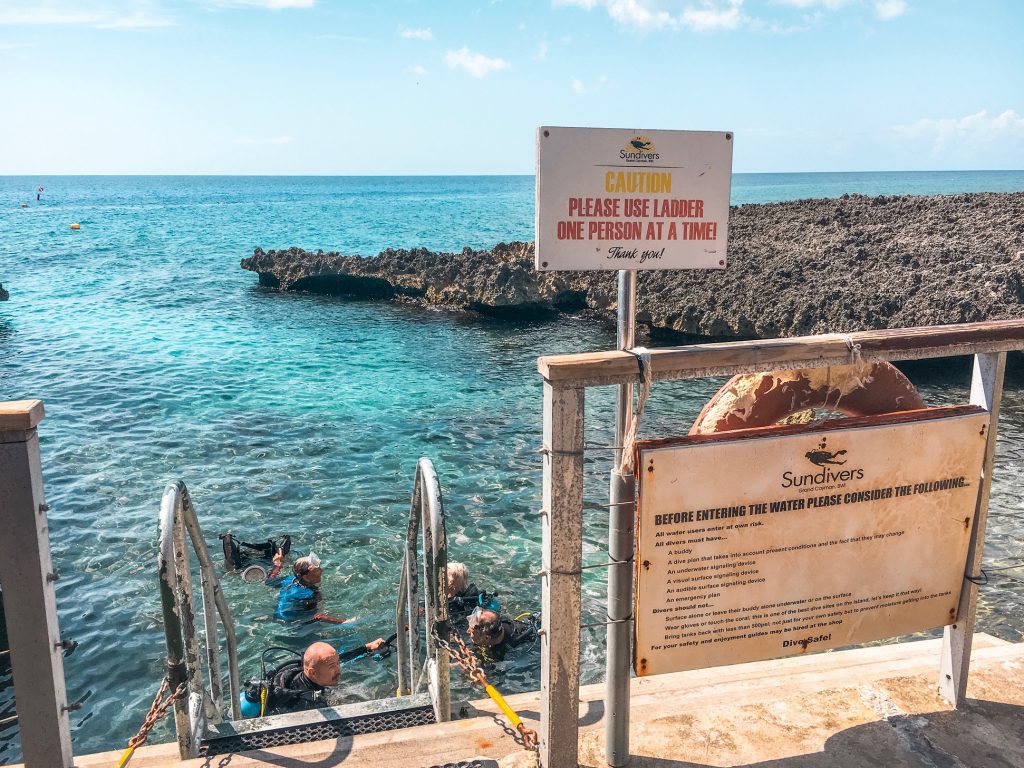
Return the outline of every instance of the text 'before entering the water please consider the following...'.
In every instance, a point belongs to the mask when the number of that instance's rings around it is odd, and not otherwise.
[[[591,128],[540,127],[537,142],[536,270],[623,270],[725,268],[726,260],[733,139],[731,132],[679,131]]]
[[[974,406],[958,406],[843,420],[814,427],[769,427],[725,434],[638,443],[639,510],[638,514],[635,667],[639,676],[781,657],[901,635],[955,623],[978,492],[989,414]]]

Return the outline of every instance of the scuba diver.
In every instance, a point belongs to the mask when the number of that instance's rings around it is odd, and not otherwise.
[[[306,623],[320,621],[337,624],[345,623],[345,619],[315,612],[323,598],[320,588],[323,571],[321,562],[315,551],[294,561],[291,575],[279,575],[284,565],[284,560],[291,550],[291,537],[283,534],[277,542],[271,539],[255,544],[235,539],[232,533],[220,534],[226,567],[230,571],[239,570],[243,580],[252,583],[261,581],[268,586],[280,589],[274,618],[286,622],[296,621],[309,617]]]
[[[265,650],[260,658],[261,680],[255,683],[249,683],[241,696],[241,714],[246,718],[294,712],[327,706],[323,693],[326,688],[336,686],[340,680],[341,664],[372,654],[379,660],[391,654],[391,644],[398,635],[393,635],[386,640],[379,638],[360,646],[340,653],[326,642],[314,642],[301,654],[288,648],[272,647]],[[283,652],[295,656],[268,672],[266,668],[267,654],[273,651]]]
[[[284,621],[295,621],[306,617],[310,612],[314,612],[324,598],[319,588],[322,579],[323,569],[319,558],[312,550],[310,554],[296,559],[292,566],[293,576],[277,576],[266,579],[265,585],[280,589],[274,618]],[[283,563],[283,555],[280,551],[274,555],[273,561],[279,571]],[[332,618],[322,614],[314,613],[313,619]],[[342,623],[341,619],[335,623]]]
[[[535,614],[523,613],[513,618],[509,618],[489,608],[478,606],[468,618],[468,632],[478,654],[484,663],[502,662],[509,650],[536,639],[540,618]]]
[[[497,592],[491,593],[478,589],[475,584],[470,583],[467,567],[463,564],[455,561],[448,561],[447,566],[447,581],[448,615],[449,621],[462,623],[477,607],[484,607],[500,613],[501,608]]]

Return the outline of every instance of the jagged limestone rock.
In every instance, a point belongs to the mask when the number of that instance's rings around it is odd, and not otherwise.
[[[638,284],[638,321],[655,334],[738,338],[760,338],[964,322],[1020,317],[1024,290],[1024,193],[976,193],[945,196],[857,196],[732,207],[726,270],[640,272]],[[260,274],[260,284],[282,290],[307,290],[363,298],[395,299],[507,317],[542,317],[586,310],[614,319],[616,296],[615,272],[535,272],[533,243],[514,242],[479,251],[466,248],[460,253],[435,253],[425,249],[387,250],[372,258],[300,250],[256,251],[241,266]]]

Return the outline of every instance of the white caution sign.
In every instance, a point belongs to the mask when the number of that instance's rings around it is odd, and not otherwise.
[[[955,623],[985,448],[988,414],[975,407],[953,407],[855,420],[860,426],[823,428],[777,427],[640,446],[637,561],[635,671],[644,675],[775,658],[901,635]]]
[[[716,269],[725,267],[727,245],[733,138],[732,133],[625,129],[541,127],[537,139],[536,264],[537,270]]]

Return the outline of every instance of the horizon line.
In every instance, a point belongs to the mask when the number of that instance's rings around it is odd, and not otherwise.
[[[65,173],[47,172],[43,173],[0,173],[0,178],[84,177],[103,177],[107,178],[128,177],[160,177],[193,178],[211,177],[226,178],[409,178],[440,178],[463,177],[468,178],[491,177],[535,177],[536,173],[402,173],[379,174],[359,173],[110,173]],[[984,168],[949,168],[951,169],[883,170],[834,170],[812,171],[733,171],[732,175],[840,174],[921,173],[1024,173],[1024,168],[1002,168],[998,169]]]

